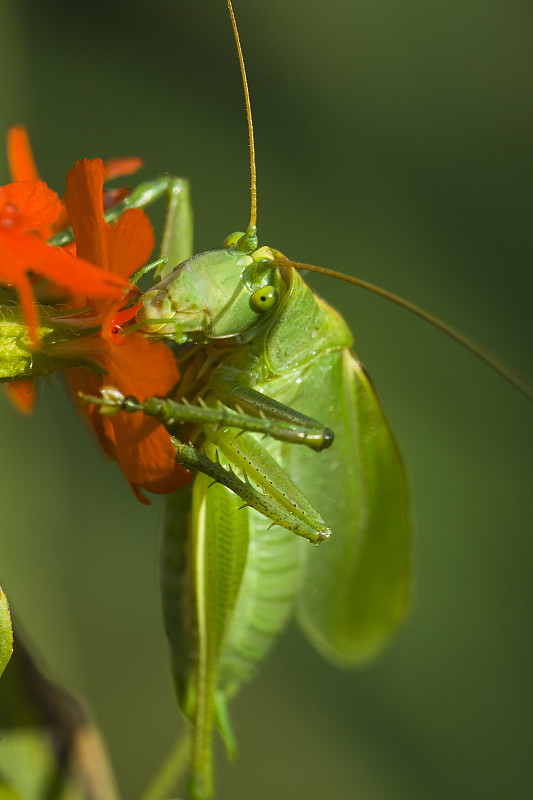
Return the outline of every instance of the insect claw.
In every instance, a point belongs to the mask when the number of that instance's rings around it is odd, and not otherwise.
[[[267,531],[269,530],[277,524],[278,523],[273,522],[267,527]]]
[[[219,455],[218,454],[218,450],[215,450],[215,460],[217,465],[220,465]]]
[[[207,489],[211,488],[211,487],[217,483],[219,482],[215,479],[210,483],[208,484]]]
[[[201,397],[198,397],[198,405],[199,405],[203,408],[205,408],[207,404],[205,402]]]
[[[247,503],[245,503],[239,507],[238,508],[237,510],[241,510],[245,508],[249,507],[249,504]]]
[[[250,482],[246,473],[244,469],[242,471],[244,480],[249,486]]]
[[[235,413],[243,415],[244,413],[244,412],[241,406],[237,404],[234,407]]]

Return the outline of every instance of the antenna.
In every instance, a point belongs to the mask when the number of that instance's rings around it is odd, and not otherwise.
[[[241,241],[240,246],[243,250],[249,251],[257,248],[257,186],[256,171],[255,150],[252,115],[249,91],[243,54],[235,16],[233,9],[231,0],[227,0],[227,4],[234,34],[238,55],[245,99],[247,121],[248,127],[251,182],[251,196],[250,219],[246,234]]]
[[[345,281],[378,295],[394,303],[427,322],[453,339],[494,370],[529,399],[533,401],[533,387],[518,374],[471,339],[435,316],[414,304],[395,294],[375,285],[358,278],[341,273],[330,269],[284,259],[276,259],[270,265],[285,266],[290,266],[296,269],[309,271],[335,278]]]

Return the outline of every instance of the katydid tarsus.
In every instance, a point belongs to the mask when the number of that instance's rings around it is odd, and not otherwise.
[[[366,374],[349,350],[352,339],[342,319],[311,292],[291,263],[277,251],[257,244],[254,207],[247,232],[228,236],[225,248],[191,257],[186,182],[167,178],[140,188],[126,204],[148,204],[150,192],[169,194],[175,201],[169,212],[162,252],[169,262],[159,273],[160,282],[144,296],[138,324],[151,336],[165,337],[177,343],[182,380],[172,401],[139,403],[133,398],[122,398],[110,389],[101,400],[103,413],[142,411],[159,416],[175,438],[179,461],[198,472],[191,489],[181,490],[168,500],[163,563],[164,605],[180,706],[192,722],[191,797],[203,799],[212,795],[211,756],[212,729],[216,721],[231,755],[235,747],[224,706],[260,662],[296,604],[298,618],[316,647],[335,661],[351,666],[374,655],[404,614],[408,599],[409,514],[406,481],[397,446]],[[328,538],[317,550],[301,539],[317,542]]]

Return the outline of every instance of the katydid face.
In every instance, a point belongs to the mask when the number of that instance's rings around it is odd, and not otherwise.
[[[205,252],[184,261],[163,280],[142,296],[141,301],[143,305],[137,320],[145,323],[144,331],[152,335],[169,338],[179,343],[190,342],[205,343],[213,339],[235,337],[261,327],[263,323],[276,309],[285,290],[278,268],[269,266],[274,257],[269,248],[263,247],[247,254],[235,245]]]

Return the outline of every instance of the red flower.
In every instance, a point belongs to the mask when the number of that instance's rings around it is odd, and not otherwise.
[[[81,258],[74,258],[61,249],[47,244],[45,238],[49,235],[51,227],[62,212],[62,204],[57,194],[47,187],[43,181],[26,179],[0,187],[0,281],[12,286],[17,290],[25,317],[31,342],[35,349],[39,348],[38,327],[39,322],[29,272],[45,277],[58,286],[72,294],[84,292],[95,297],[121,297],[128,281],[116,275],[106,273]],[[28,142],[19,136],[22,129],[16,128],[17,135],[11,135],[8,147],[9,160],[15,174],[29,175],[36,173]],[[17,160],[18,149],[24,157],[18,165]]]
[[[103,181],[136,171],[143,163],[137,158],[111,160],[104,164],[99,160],[78,162],[68,175],[65,207],[54,192],[39,180],[27,134],[23,127],[15,126],[8,133],[8,160],[14,183],[0,190],[0,279],[15,286],[19,293],[31,336],[37,345],[37,316],[28,271],[46,277],[69,292],[71,307],[90,306],[92,311],[87,320],[103,326],[98,336],[69,342],[70,350],[78,349],[100,361],[108,373],[103,377],[80,368],[67,370],[67,378],[74,393],[98,394],[103,386],[109,385],[141,399],[154,395],[167,395],[180,376],[171,353],[162,342],[149,342],[138,332],[124,337],[117,336],[113,323],[132,315],[119,309],[126,303],[122,293],[128,277],[148,260],[153,248],[153,235],[147,216],[140,210],[128,210],[114,226],[105,223],[103,208],[114,204],[128,193],[126,189],[103,190]],[[83,410],[95,431],[105,452],[118,462],[138,498],[147,504],[140,488],[157,493],[166,493],[189,483],[193,476],[176,463],[170,437],[158,422],[140,415],[104,417],[93,407],[82,406]],[[70,255],[45,243],[44,239],[70,223],[74,226],[77,247],[69,246]],[[10,385],[10,396],[21,410],[30,410],[33,404],[32,380]]]
[[[69,292],[78,292],[82,287],[95,295],[122,296],[126,283],[115,276],[107,276],[81,259],[74,259],[57,248],[50,247],[45,241],[53,232],[55,226],[59,229],[67,225],[63,205],[57,195],[40,180],[34,161],[26,130],[21,126],[14,126],[8,133],[8,162],[14,182],[0,188],[0,280],[14,287],[18,292],[33,349],[39,349],[38,327],[39,323],[32,284],[28,272],[45,277]],[[28,413],[33,409],[35,401],[32,379],[17,382],[7,387],[9,397],[19,410]],[[63,220],[58,226],[58,218]]]
[[[127,210],[113,226],[104,220],[102,194],[105,169],[101,159],[79,161],[68,174],[65,203],[75,234],[77,253],[86,259],[99,265],[102,273],[111,277],[126,278],[148,261],[154,245],[153,233],[148,219],[142,210]],[[123,302],[114,298],[93,297],[88,291],[84,298],[77,298],[84,305],[91,305],[102,327],[99,336],[105,352],[99,357],[108,373],[103,377],[81,369],[68,370],[67,377],[72,391],[95,395],[105,386],[115,387],[125,395],[134,395],[142,401],[148,396],[166,396],[180,377],[171,352],[163,342],[149,342],[140,332],[121,337],[114,335],[114,320]],[[190,482],[192,476],[175,462],[175,452],[168,434],[157,421],[139,414],[102,416],[96,408],[90,406],[83,409],[107,454],[118,462],[138,498],[147,503],[140,488],[156,493],[167,493]]]

